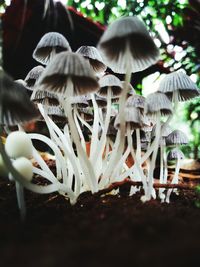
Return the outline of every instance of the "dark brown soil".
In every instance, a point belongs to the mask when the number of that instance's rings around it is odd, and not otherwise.
[[[39,267],[75,266],[79,267],[126,266],[143,267],[184,266],[191,267],[200,266],[199,252],[200,248],[200,211],[193,202],[198,198],[193,191],[182,191],[178,197],[174,195],[171,204],[162,204],[158,201],[153,201],[143,204],[139,201],[139,194],[133,197],[117,196],[92,197],[88,194],[83,195],[75,206],[70,206],[66,200],[60,196],[53,195],[49,196],[43,196],[26,192],[27,205],[28,211],[26,223],[21,225],[16,203],[14,186],[8,184],[1,178],[0,185],[0,267],[14,266]]]

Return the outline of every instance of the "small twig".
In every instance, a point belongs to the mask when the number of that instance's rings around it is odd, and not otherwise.
[[[108,188],[101,190],[94,195],[96,196],[100,196],[104,194],[106,194],[112,191],[113,190],[117,189],[126,184],[129,184],[131,186],[141,186],[143,185],[142,182],[136,182],[129,180],[127,178],[120,182],[116,182],[110,185]],[[159,188],[174,189],[187,190],[191,190],[195,189],[196,185],[186,184],[169,184],[171,183],[166,184],[154,183],[153,187],[157,189]]]

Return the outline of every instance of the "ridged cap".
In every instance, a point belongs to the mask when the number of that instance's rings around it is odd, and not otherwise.
[[[180,71],[178,71],[166,75],[165,77],[160,83],[158,91],[164,93],[172,100],[174,91],[177,91],[179,101],[185,101],[191,99],[195,97],[200,96],[200,91],[195,83],[191,80],[189,76],[187,76],[184,72]]]
[[[170,160],[174,160],[179,158],[180,159],[184,159],[185,157],[183,153],[180,149],[176,148],[175,148],[171,150],[170,150],[167,156],[167,159]]]
[[[98,73],[104,73],[107,68],[107,67],[103,62],[103,60],[97,48],[93,46],[82,46],[75,52],[80,54],[89,60],[90,64],[95,72]]]
[[[166,138],[165,141],[166,141],[166,145],[170,146],[171,145],[184,145],[188,144],[189,141],[188,138],[185,134],[185,133],[180,130],[175,130],[169,134]]]
[[[44,70],[44,67],[40,65],[37,66],[30,70],[26,77],[25,76],[25,81],[27,85],[31,90],[32,86],[33,88],[36,82],[39,78]]]
[[[67,93],[69,79],[72,82],[74,95],[85,95],[89,93],[95,92],[99,87],[97,80],[87,60],[84,59],[81,55],[70,52],[62,52],[55,56],[53,60],[51,61],[42,74],[38,82],[39,85],[45,86],[45,90],[55,93],[66,95]]]
[[[149,34],[144,23],[138,17],[134,16],[132,17],[123,17],[116,20],[110,24],[102,36],[99,43],[99,48],[103,55],[104,60],[106,65],[110,68],[116,73],[126,73],[127,69],[127,57],[129,60],[129,65],[132,73],[138,72],[143,70],[154,64],[158,61],[159,55],[159,51]],[[129,48],[129,55],[124,55],[128,44]]]
[[[172,104],[168,97],[164,94],[159,92],[154,92],[156,93],[149,94],[146,98],[145,108],[145,112],[150,115],[154,115],[159,112],[160,112],[163,116],[172,114]]]
[[[97,92],[98,95],[102,96],[107,97],[107,93],[109,88],[110,88],[112,93],[111,97],[116,98],[114,97],[118,97],[121,93],[123,89],[122,83],[121,82],[115,75],[109,74],[100,78],[99,82],[100,88]]]
[[[39,114],[33,103],[31,102],[27,93],[27,89],[21,84],[13,81],[7,74],[2,71],[0,73],[0,124],[12,126],[13,125],[22,124],[37,118]]]
[[[33,53],[33,58],[37,61],[45,65],[47,65],[51,59],[52,55],[51,55],[53,51],[56,54],[61,52],[64,51],[71,51],[71,48],[68,42],[65,37],[61,34],[57,32],[48,32],[41,38]]]

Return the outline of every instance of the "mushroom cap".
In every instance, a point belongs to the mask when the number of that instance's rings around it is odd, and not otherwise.
[[[185,133],[180,130],[175,130],[169,134],[165,139],[167,147],[168,146],[181,145],[185,145],[189,143],[188,138],[185,134]]]
[[[149,94],[146,98],[145,108],[145,112],[150,115],[154,115],[159,112],[163,115],[163,116],[172,114],[172,104],[168,97],[164,94],[160,92],[157,92]]]
[[[109,87],[111,89],[112,95],[111,97],[113,98],[117,97],[122,94],[121,93],[123,89],[122,83],[121,82],[116,76],[111,74],[107,74],[100,78],[99,81],[100,88],[97,92],[98,95],[102,96],[107,97]]]
[[[87,96],[83,95],[79,96],[75,96],[71,97],[71,104],[74,105],[75,105],[81,108],[85,108],[89,106],[88,100]]]
[[[178,100],[181,101],[185,101],[193,98],[197,96],[200,96],[200,91],[197,86],[190,78],[190,77],[183,72],[181,71],[177,71],[166,75],[165,77],[160,83],[158,91],[159,91],[166,94],[170,99],[171,101],[173,98],[173,94],[176,90],[178,94]]]
[[[0,73],[0,124],[12,126],[13,125],[22,124],[26,122],[30,121],[38,117],[40,115],[39,114],[33,103],[31,102],[27,93],[27,90],[23,85],[13,81],[9,76],[2,71]]]
[[[68,88],[69,82],[71,80],[73,87],[73,95],[85,95],[88,93],[95,92],[99,87],[98,82],[87,60],[84,59],[81,55],[70,52],[62,52],[57,54],[54,58],[49,64],[44,71],[38,81],[38,85],[44,85],[45,89],[51,92],[58,93],[66,96]]]
[[[136,72],[141,71],[156,63],[158,60],[159,55],[159,51],[149,34],[144,23],[138,17],[134,16],[132,17],[123,17],[116,20],[110,24],[102,36],[99,43],[99,48],[103,55],[104,60],[106,65],[110,68],[116,73],[126,73],[127,69],[127,57],[129,60],[128,64],[132,73]],[[125,52],[128,44],[129,48],[129,56],[128,58]]]
[[[25,81],[28,87],[31,88],[34,86],[36,82],[39,78],[44,70],[44,67],[40,65],[37,66],[30,70],[25,78]]]
[[[24,179],[30,182],[32,180],[33,176],[33,167],[31,161],[24,157],[20,157],[13,161],[13,167],[22,175]]]
[[[176,148],[173,149],[168,152],[167,159],[170,160],[174,160],[179,158],[180,159],[184,159],[185,157],[183,153],[180,149]]]
[[[144,111],[145,103],[145,97],[140,95],[134,94],[131,96],[129,96],[126,102],[126,107],[134,107],[139,108],[142,113]]]
[[[40,103],[46,106],[51,106],[51,105],[55,106],[59,106],[59,101],[57,95],[44,90],[42,88],[38,89],[40,88],[35,88],[33,91],[33,92],[31,96],[31,100],[35,103],[39,104]]]
[[[126,126],[129,123],[131,129],[135,129],[143,127],[142,126],[142,124],[140,114],[138,110],[139,109],[137,109],[133,107],[129,108],[125,108],[124,113],[125,111],[125,116]],[[116,117],[114,124],[114,125],[118,130],[120,126],[120,117],[119,113]]]
[[[106,71],[107,67],[103,62],[103,60],[97,48],[93,46],[82,46],[75,52],[80,54],[89,60],[90,64],[96,73],[102,73]]]
[[[107,98],[99,95],[98,96],[95,92],[95,99],[97,104],[100,108],[108,106],[107,105]],[[89,106],[93,107],[93,105],[92,100],[90,95],[88,95],[87,98]]]
[[[11,132],[6,139],[5,148],[6,151],[9,157],[14,158],[24,157],[27,158],[32,158],[33,154],[33,147],[32,142],[28,135],[24,132],[20,131],[13,131],[15,132]]]
[[[56,54],[61,52],[64,51],[71,51],[71,48],[68,42],[65,37],[61,34],[57,32],[48,32],[41,38],[35,49],[33,53],[33,58],[37,61],[45,65],[48,63],[51,57],[51,52],[54,51],[55,51]]]

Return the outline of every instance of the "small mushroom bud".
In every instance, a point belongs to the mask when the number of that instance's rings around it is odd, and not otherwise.
[[[24,157],[21,157],[17,159],[13,162],[13,166],[24,178],[25,179],[30,182],[32,180],[33,176],[33,168],[32,164],[28,159]],[[11,176],[10,178],[12,178]]]
[[[8,135],[7,140],[6,138],[5,149],[6,151],[9,156],[9,157],[14,158],[24,157],[27,158],[32,158],[33,147],[32,144],[31,140],[26,133],[25,133],[21,131],[15,131]]]

